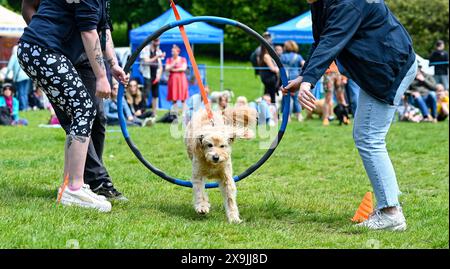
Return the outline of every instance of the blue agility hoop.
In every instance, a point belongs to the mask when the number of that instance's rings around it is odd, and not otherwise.
[[[261,36],[256,32],[247,26],[239,22],[225,18],[209,16],[201,16],[173,22],[162,27],[148,37],[133,53],[127,63],[124,69],[125,73],[129,73],[132,66],[143,49],[155,39],[167,31],[173,28],[190,24],[197,22],[207,22],[234,26],[241,29],[261,43],[268,51],[268,52],[275,61],[280,70],[281,80],[284,87],[288,86],[288,81],[286,72],[278,56],[270,44]],[[120,84],[117,98],[118,102],[119,120],[122,133],[129,147],[143,165],[156,175],[169,182],[176,185],[192,188],[192,184],[189,180],[185,180],[172,177],[154,166],[146,160],[131,139],[128,131],[126,122],[123,111],[123,99],[125,90],[124,85]],[[288,94],[283,97],[283,119],[277,136],[261,159],[241,174],[234,177],[235,182],[239,182],[250,175],[263,165],[271,156],[281,141],[286,129],[290,112],[290,102],[291,96]],[[205,188],[217,188],[219,183],[206,183]]]

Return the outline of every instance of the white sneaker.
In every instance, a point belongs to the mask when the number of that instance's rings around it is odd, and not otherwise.
[[[379,210],[374,211],[369,217],[369,219],[361,223],[355,226],[361,227],[365,227],[372,230],[382,230],[401,231],[405,231],[407,228],[406,221],[401,208],[398,206],[398,212],[392,215],[385,213]]]
[[[106,197],[98,195],[91,191],[89,185],[85,184],[84,183],[83,187],[76,191],[71,191],[67,186],[62,195],[61,200],[61,204],[68,206],[73,206],[71,205],[89,208],[93,208],[98,210],[101,212],[110,212],[112,207],[110,202],[106,200]],[[60,187],[58,193],[62,192]]]
[[[142,123],[142,127],[147,127],[145,126],[149,127],[153,126],[156,122],[156,118],[152,117],[148,118],[146,118]]]

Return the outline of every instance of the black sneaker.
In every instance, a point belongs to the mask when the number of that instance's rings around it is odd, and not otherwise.
[[[128,200],[123,194],[116,190],[111,182],[105,182],[96,188],[92,191],[98,195],[102,195],[106,197],[108,201],[109,200],[128,201]]]

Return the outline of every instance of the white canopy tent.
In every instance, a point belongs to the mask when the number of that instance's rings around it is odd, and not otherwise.
[[[3,37],[12,37],[19,38],[23,33],[24,29],[27,25],[25,21],[22,17],[22,16],[0,5],[0,36]]]

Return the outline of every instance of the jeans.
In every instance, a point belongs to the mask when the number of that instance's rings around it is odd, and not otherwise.
[[[32,90],[32,80],[30,79],[29,79],[14,83],[17,90],[17,92],[19,103],[19,110],[22,111],[28,109],[29,105],[28,96]]]
[[[447,90],[448,92],[449,88],[449,76],[447,75],[434,75],[435,80],[437,84],[443,84],[446,91]]]
[[[357,111],[355,116],[353,134],[355,143],[361,157],[367,174],[371,182],[377,201],[377,209],[381,209],[389,207],[400,206],[398,196],[401,194],[398,185],[395,172],[387,151],[386,146],[385,139],[394,117],[396,106],[383,103],[369,95],[364,90],[360,91]],[[417,63],[414,63],[403,80],[397,91],[394,102],[395,105],[400,104],[401,98],[416,76],[417,68]]]
[[[269,105],[264,101],[262,101],[258,103],[253,102],[249,103],[249,105],[250,107],[255,109],[258,113],[258,125],[264,125],[269,123],[271,119],[272,121],[273,119],[272,114],[271,114]]]
[[[412,104],[418,108],[419,108],[424,118],[427,118],[430,114],[429,110],[431,110],[431,115],[435,120],[437,117],[437,97],[435,92],[429,92],[429,94],[425,96],[420,96],[417,98],[412,98]]]
[[[302,109],[301,110],[301,106],[298,100],[298,96],[299,92],[298,91],[292,96],[291,97],[291,110],[290,108],[291,113],[301,113]],[[283,103],[282,101],[281,110],[282,111],[284,111],[284,108]]]
[[[356,82],[351,79],[348,79],[348,83],[346,88],[347,92],[347,96],[352,109],[352,113],[354,116],[357,110],[358,101],[359,93],[361,89],[360,88],[356,83]]]

